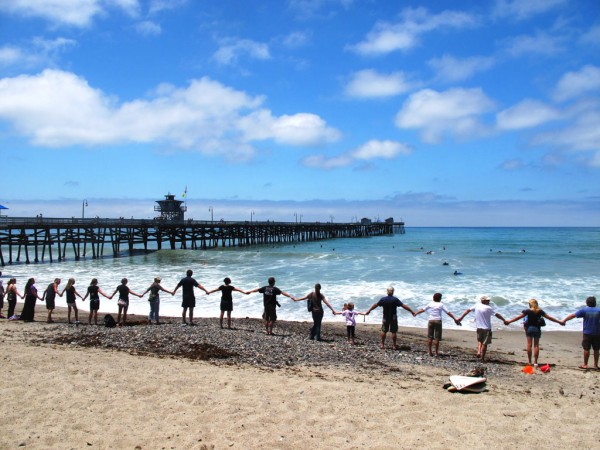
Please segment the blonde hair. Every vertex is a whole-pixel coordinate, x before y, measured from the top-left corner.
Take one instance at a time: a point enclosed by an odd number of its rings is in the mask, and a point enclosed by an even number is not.
[[[538,313],[540,310],[540,308],[536,299],[530,299],[529,302],[529,307],[534,313]]]
[[[75,280],[74,278],[70,278],[68,281],[67,285],[65,289],[65,290],[70,288],[75,284]]]

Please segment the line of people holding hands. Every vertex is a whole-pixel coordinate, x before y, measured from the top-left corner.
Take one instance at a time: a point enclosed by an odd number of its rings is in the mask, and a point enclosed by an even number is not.
[[[57,278],[39,295],[33,278],[29,278],[22,295],[18,292],[15,278],[10,279],[5,290],[0,279],[0,318],[2,318],[3,301],[6,296],[8,304],[8,318],[13,320],[17,297],[24,298],[25,302],[19,318],[25,321],[33,321],[36,300],[45,300],[48,313],[46,322],[53,323],[52,315],[56,297],[65,295],[68,308],[68,324],[74,314],[75,323],[79,324],[76,296],[85,301],[89,296],[90,306],[88,324],[98,324],[98,311],[100,307],[100,294],[110,300],[118,293],[118,309],[117,324],[122,325],[126,322],[130,295],[142,298],[149,292],[150,311],[147,322],[159,324],[160,293],[164,292],[173,295],[182,288],[182,324],[193,325],[193,311],[196,305],[194,289],[200,289],[208,295],[221,291],[220,316],[220,325],[223,329],[224,316],[227,312],[227,326],[232,329],[231,314],[233,307],[233,291],[248,295],[257,292],[263,295],[263,317],[266,335],[272,335],[274,323],[277,319],[278,295],[283,295],[294,301],[307,301],[307,310],[312,313],[313,323],[309,335],[310,340],[321,340],[321,326],[324,313],[324,303],[334,315],[342,315],[346,322],[348,343],[355,344],[356,316],[369,314],[375,309],[381,306],[383,311],[380,348],[384,350],[387,333],[392,333],[392,349],[397,349],[398,306],[415,316],[428,312],[428,352],[430,356],[439,356],[439,344],[442,339],[442,317],[445,312],[458,326],[468,314],[474,311],[477,331],[477,358],[484,362],[487,348],[492,342],[492,317],[496,317],[506,325],[522,319],[527,341],[527,352],[529,363],[537,367],[539,354],[539,342],[545,319],[564,326],[566,322],[575,318],[583,318],[583,334],[584,364],[579,368],[587,370],[590,350],[594,350],[594,369],[598,371],[598,359],[600,348],[600,308],[596,307],[596,297],[587,297],[585,306],[561,321],[549,315],[539,307],[537,300],[530,299],[527,308],[514,318],[506,320],[490,304],[490,297],[484,295],[477,304],[467,310],[459,317],[454,316],[442,301],[442,293],[434,293],[432,301],[415,311],[394,296],[394,287],[388,287],[386,295],[364,312],[355,312],[353,303],[345,303],[342,311],[335,311],[321,291],[321,285],[316,283],[313,291],[302,297],[294,297],[275,286],[275,277],[270,277],[266,286],[246,291],[232,286],[230,277],[225,278],[223,284],[217,288],[209,291],[192,277],[194,271],[188,270],[185,277],[180,280],[172,291],[161,286],[161,277],[156,277],[151,285],[141,294],[132,291],[128,286],[128,281],[125,277],[109,296],[98,285],[98,280],[94,277],[83,296],[75,289],[75,278],[70,278],[62,292],[59,288],[62,279]]]

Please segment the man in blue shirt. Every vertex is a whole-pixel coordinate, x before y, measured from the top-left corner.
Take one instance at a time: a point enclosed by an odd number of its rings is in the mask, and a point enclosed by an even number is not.
[[[367,315],[374,309],[380,306],[383,307],[383,316],[381,332],[381,343],[380,348],[385,349],[385,343],[386,335],[389,330],[392,333],[393,349],[396,350],[397,333],[398,329],[397,312],[397,307],[401,307],[410,312],[415,317],[415,312],[407,305],[402,303],[397,297],[393,296],[394,288],[390,286],[387,289],[387,296],[380,299],[377,303],[373,304],[369,310],[364,314]]]
[[[587,306],[568,316],[562,321],[563,324],[574,318],[583,318],[583,339],[582,341],[584,364],[579,368],[587,370],[590,353],[590,349],[593,348],[594,352],[594,370],[600,370],[598,365],[599,361],[600,343],[600,308],[596,307],[596,298],[591,296],[586,299],[586,304]]]

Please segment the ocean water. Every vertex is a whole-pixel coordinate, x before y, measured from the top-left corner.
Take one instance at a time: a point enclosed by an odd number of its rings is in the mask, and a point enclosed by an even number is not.
[[[600,296],[600,228],[409,228],[406,234],[380,237],[330,240],[299,244],[205,250],[164,250],[131,257],[73,260],[58,263],[20,264],[3,267],[5,284],[8,276],[17,276],[20,292],[28,277],[35,277],[40,291],[56,277],[62,278],[64,287],[68,278],[75,277],[77,290],[83,295],[91,279],[95,276],[104,292],[112,293],[122,277],[128,277],[131,290],[140,294],[149,286],[155,276],[161,276],[163,287],[172,290],[190,267],[194,272],[194,277],[209,290],[217,288],[228,275],[234,286],[247,290],[265,285],[269,276],[275,276],[280,289],[298,297],[309,293],[317,281],[322,285],[324,294],[338,311],[345,302],[354,302],[356,311],[364,311],[384,295],[388,286],[394,286],[396,296],[415,310],[429,302],[435,292],[441,292],[449,310],[458,315],[475,304],[481,295],[490,295],[497,311],[507,318],[515,317],[526,307],[528,299],[536,298],[547,313],[560,319],[584,305],[587,295]],[[258,294],[246,296],[235,292],[233,317],[260,317],[262,313],[262,297]],[[311,319],[304,302],[294,302],[282,296],[278,315],[280,319],[302,321]],[[208,296],[198,290],[195,316],[219,316],[219,293]],[[175,297],[162,293],[161,298],[161,315],[180,316],[181,295],[179,291]],[[402,326],[427,327],[426,313],[415,318],[402,309],[398,320]],[[140,314],[148,313],[148,298],[131,297],[130,312]],[[110,301],[101,297],[101,311],[115,312],[117,296]],[[369,323],[381,322],[381,310],[374,310],[365,320]],[[463,321],[463,328],[475,328],[472,313]],[[581,321],[573,320],[565,328],[581,330]],[[325,321],[343,321],[339,317],[326,313]],[[565,329],[549,321],[546,329]],[[88,304],[77,300],[80,309],[86,310]],[[446,317],[445,327],[457,327]],[[67,306],[63,297],[56,302],[60,306]],[[511,328],[521,328],[516,322]]]

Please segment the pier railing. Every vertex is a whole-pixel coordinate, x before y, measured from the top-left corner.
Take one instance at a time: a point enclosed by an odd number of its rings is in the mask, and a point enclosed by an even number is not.
[[[33,218],[21,217],[0,217],[0,262],[2,266],[23,260],[27,263],[61,260],[67,259],[67,249],[76,260],[88,256],[99,258],[106,254],[118,257],[124,253],[132,254],[142,251],[146,252],[164,249],[207,249],[219,247],[239,247],[274,244],[297,243],[337,238],[351,238],[390,235],[396,233],[404,234],[404,222],[346,223],[247,221],[166,221],[158,219],[96,218],[45,218],[40,216]]]

